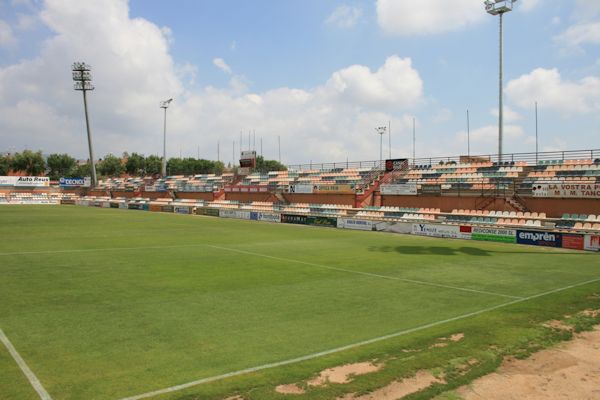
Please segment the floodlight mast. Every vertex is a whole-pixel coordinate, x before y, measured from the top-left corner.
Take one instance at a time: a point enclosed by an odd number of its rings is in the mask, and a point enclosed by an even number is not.
[[[163,136],[163,154],[161,172],[162,177],[166,177],[167,174],[166,169],[167,160],[166,159],[166,121],[167,109],[173,100],[171,97],[169,100],[163,101],[160,102],[160,108],[164,108],[164,113]]]
[[[512,11],[514,4],[517,0],[485,0],[484,2],[486,10],[490,15],[494,16],[499,15],[499,113],[498,122],[499,126],[498,149],[498,161],[502,161],[503,153],[503,14]]]
[[[387,127],[383,126],[382,126],[375,128],[376,132],[376,133],[380,135],[380,168],[384,167],[383,166],[382,140],[384,134],[386,133]]]
[[[96,171],[93,153],[93,147],[88,112],[86,91],[95,89],[91,82],[92,81],[91,72],[91,66],[82,62],[74,62],[72,66],[72,75],[74,83],[74,89],[83,92],[84,109],[85,115],[87,133],[90,163],[91,169],[91,186],[94,187],[97,185],[97,180]]]

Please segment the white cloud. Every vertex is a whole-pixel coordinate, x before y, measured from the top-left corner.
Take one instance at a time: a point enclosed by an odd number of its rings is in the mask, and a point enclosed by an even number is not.
[[[487,125],[470,131],[470,139],[472,143],[487,144],[495,144],[498,140],[498,125]],[[510,140],[514,140],[523,136],[524,132],[523,128],[518,125],[512,125],[504,125],[503,130],[503,138]],[[467,141],[467,131],[461,131],[455,135],[459,141],[466,143]]]
[[[378,23],[386,33],[405,36],[435,34],[459,30],[467,26],[481,22],[487,16],[484,10],[483,2],[470,0],[455,0],[443,3],[438,0],[377,0],[376,6]]]
[[[12,29],[8,23],[0,19],[0,47],[10,47],[16,45],[17,41],[13,33]]]
[[[517,9],[521,10],[524,12],[529,12],[536,8],[540,3],[540,0],[522,0],[516,4]]]
[[[563,80],[558,70],[538,68],[529,73],[509,82],[506,89],[506,93],[513,103],[525,108],[530,108],[535,101],[539,102],[539,107],[553,110],[560,114],[565,115],[580,113],[597,112],[600,108],[600,78],[593,76],[586,77],[576,82]]]
[[[333,25],[339,28],[347,29],[352,28],[355,26],[362,15],[362,11],[359,7],[344,5],[338,6],[326,20],[325,22],[330,25]]]
[[[564,46],[578,48],[582,45],[587,44],[600,44],[600,22],[586,22],[573,25],[559,35],[555,37],[555,41]]]
[[[221,70],[227,74],[232,74],[232,71],[229,65],[221,58],[216,58],[214,59],[213,60],[213,64]]]
[[[503,115],[504,121],[509,123],[512,122],[518,121],[523,119],[523,116],[511,108],[507,106],[503,106]],[[491,109],[489,113],[496,117],[500,116],[499,115],[499,112],[497,107]]]
[[[257,140],[262,137],[266,157],[277,158],[277,137],[281,136],[283,162],[326,161],[352,159],[378,158],[379,142],[372,129],[391,120],[394,131],[394,156],[406,156],[403,140],[410,130],[406,117],[391,114],[390,110],[397,114],[420,103],[424,97],[422,80],[410,59],[392,56],[376,69],[355,65],[333,72],[328,80],[309,90],[284,87],[255,93],[248,89],[249,83],[241,76],[233,75],[227,88],[209,86],[197,91],[189,86],[198,70],[191,64],[175,65],[170,53],[168,31],[144,19],[130,17],[127,0],[99,0],[91,2],[76,0],[47,0],[38,19],[52,33],[39,45],[40,51],[33,58],[0,68],[0,144],[6,148],[42,148],[46,152],[69,152],[78,157],[85,157],[87,151],[81,94],[72,89],[70,64],[79,60],[92,64],[95,89],[88,96],[93,137],[98,158],[108,153],[120,154],[124,151],[156,154],[162,151],[162,115],[158,105],[159,100],[171,97],[176,98],[169,110],[167,148],[168,154],[196,155],[199,145],[201,157],[216,158],[216,141],[221,140],[221,154],[231,155],[231,140],[239,140],[239,130],[256,129]]]

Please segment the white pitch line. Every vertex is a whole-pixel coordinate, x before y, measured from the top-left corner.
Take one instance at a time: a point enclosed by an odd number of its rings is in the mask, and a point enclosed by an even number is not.
[[[178,385],[120,399],[121,400],[139,400],[177,391],[207,383],[263,370],[287,365],[309,360],[366,345],[401,336],[455,321],[460,320],[479,315],[512,305],[559,292],[581,286],[600,281],[600,277],[587,281],[574,284],[545,292],[504,303],[477,311],[430,323],[405,330],[347,345],[291,359],[258,366],[201,379]]]
[[[16,252],[0,253],[0,256],[22,255],[41,254],[49,254],[72,253],[92,252],[101,251],[109,251],[132,250],[160,249],[178,248],[193,247],[197,247],[204,246],[204,244],[197,243],[199,244],[176,245],[156,246],[125,247],[101,248],[79,249],[51,250],[30,251],[22,252]]]
[[[462,291],[502,297],[514,299],[522,299],[522,297],[487,291],[472,289],[448,285],[425,281],[416,280],[386,275],[372,273],[348,269],[330,266],[293,259],[273,256],[249,251],[207,244],[208,247],[234,252],[272,259],[280,261],[297,263],[321,268],[331,270],[355,274],[366,276],[406,282],[421,285],[431,286]]]
[[[28,366],[1,329],[0,330],[0,340],[5,346],[13,358],[27,378],[32,386],[38,394],[41,400],[53,400],[49,394],[42,385],[40,381]]]

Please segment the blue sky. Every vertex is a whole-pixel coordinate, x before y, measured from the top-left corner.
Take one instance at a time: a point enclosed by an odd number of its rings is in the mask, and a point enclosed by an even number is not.
[[[256,130],[257,141],[263,137],[265,157],[276,158],[277,136],[281,137],[283,162],[366,160],[379,158],[379,143],[374,128],[392,121],[392,153],[397,157],[411,155],[412,117],[417,119],[417,156],[453,155],[466,153],[466,108],[471,112],[472,153],[496,153],[496,136],[498,19],[486,14],[479,0],[402,0],[354,1],[165,1],[149,0],[47,1],[0,0],[0,150],[43,149],[44,153],[67,151],[83,158],[87,153],[80,95],[71,89],[69,66],[74,60],[83,60],[93,65],[96,89],[89,98],[97,154],[129,152],[161,153],[162,118],[157,101],[170,97],[176,98],[169,112],[169,154],[216,158],[217,141],[221,143],[221,160],[231,161],[233,144],[242,129],[246,149],[248,130]],[[577,0],[520,0],[505,18],[505,75],[506,123],[505,153],[535,150],[533,102],[539,101],[541,150],[600,149],[600,2]]]

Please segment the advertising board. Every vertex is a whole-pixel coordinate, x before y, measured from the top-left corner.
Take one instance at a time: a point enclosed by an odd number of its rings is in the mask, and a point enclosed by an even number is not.
[[[219,212],[219,217],[225,218],[229,218],[242,219],[249,220],[250,218],[250,211],[233,209],[220,209]]]
[[[258,220],[261,221],[272,222],[277,223],[281,222],[281,215],[276,213],[262,212],[258,212]]]
[[[562,237],[561,233],[542,231],[517,230],[517,243],[521,244],[542,246],[551,247],[562,247]]]
[[[374,227],[375,221],[347,218],[337,218],[337,228],[350,229],[368,231],[372,231]]]
[[[111,201],[110,204],[110,208],[119,208],[119,202],[117,202]]]
[[[61,205],[76,205],[75,200],[71,199],[61,199],[60,202]]]
[[[600,184],[596,183],[595,184],[573,183],[547,183],[535,182],[532,187],[532,192],[534,197],[566,198],[577,198],[600,199]]]
[[[165,205],[161,207],[161,212],[170,212],[170,213],[174,212],[174,206],[170,205]]]
[[[306,220],[307,224],[315,226],[334,227],[334,229],[337,225],[337,218],[333,217],[315,216],[308,216]]]
[[[473,240],[486,241],[499,242],[512,243],[516,243],[516,230],[511,229],[489,228],[477,227],[473,227],[471,236]]]
[[[91,178],[89,177],[81,178],[77,177],[73,178],[67,177],[61,177],[59,180],[59,185],[62,187],[70,188],[77,187],[90,187],[91,185]]]
[[[239,186],[236,185],[232,186],[228,186],[224,187],[224,191],[230,193],[228,192],[241,193],[264,193],[268,192],[268,188],[266,186],[254,185],[249,185]]]
[[[196,210],[196,214],[199,215],[211,216],[218,217],[219,215],[219,209],[214,208],[202,207],[197,207]]]
[[[121,209],[128,209],[128,204],[124,202],[120,202],[119,204],[118,202],[118,208]]]
[[[408,160],[406,159],[388,159],[386,160],[385,161],[385,166],[386,172],[390,172],[394,170],[399,170],[406,169],[408,166]]]
[[[41,177],[25,176],[16,177],[18,178],[14,186],[19,187],[48,187],[50,181],[49,177]]]
[[[14,176],[0,176],[0,186],[15,186],[17,181],[18,177]]]
[[[177,206],[173,206],[173,212],[179,214],[191,214],[192,212],[193,207],[192,206],[182,205],[175,205]]]
[[[318,194],[353,194],[354,190],[353,186],[348,184],[341,184],[337,185],[313,185],[313,193]]]
[[[405,234],[411,234],[413,228],[412,223],[400,222],[388,222],[382,221],[380,222],[378,221],[374,223],[374,230],[378,231],[382,231],[394,233]]]
[[[417,195],[417,185],[414,183],[409,183],[405,184],[390,184],[381,186],[381,195]]]
[[[313,193],[313,185],[309,184],[299,184],[297,185],[291,185],[289,189],[289,193],[305,194],[309,194]]]
[[[281,222],[285,223],[296,224],[306,225],[307,223],[307,216],[303,215],[287,214],[281,214]]]
[[[416,235],[437,237],[450,238],[467,239],[471,239],[471,227],[467,226],[448,225],[436,224],[413,224],[412,233]]]
[[[425,195],[440,195],[441,193],[441,185],[422,185],[421,188],[421,193]]]
[[[589,234],[584,236],[584,249],[590,251],[600,251],[600,235],[589,235]]]
[[[567,249],[582,250],[584,249],[584,237],[583,235],[575,234],[563,234],[562,237],[562,247]]]

